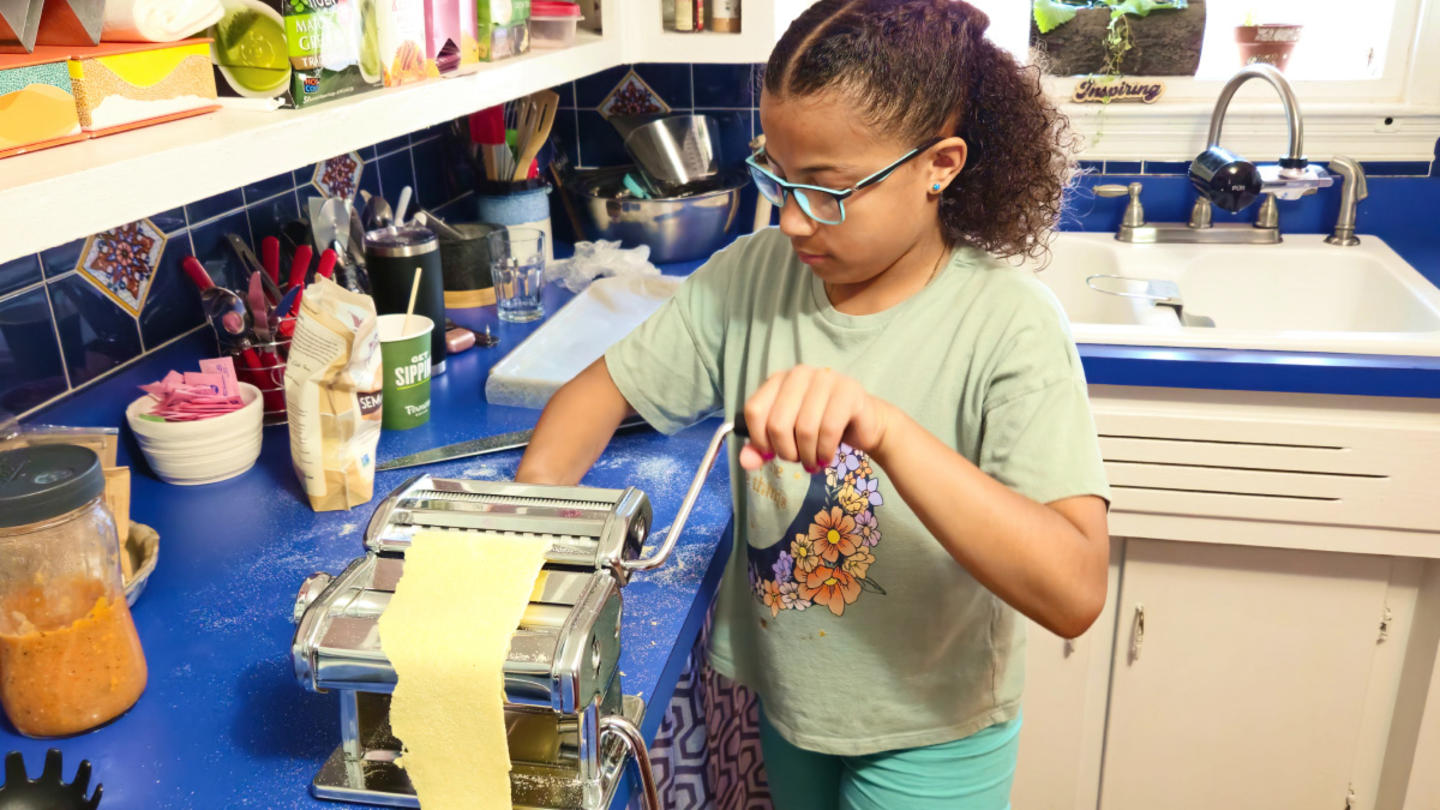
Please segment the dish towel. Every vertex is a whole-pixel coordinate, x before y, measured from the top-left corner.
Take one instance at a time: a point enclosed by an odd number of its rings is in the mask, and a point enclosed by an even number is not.
[[[205,29],[219,21],[223,14],[223,9],[219,0],[108,0],[105,7],[102,41],[113,42],[171,42],[185,38]]]

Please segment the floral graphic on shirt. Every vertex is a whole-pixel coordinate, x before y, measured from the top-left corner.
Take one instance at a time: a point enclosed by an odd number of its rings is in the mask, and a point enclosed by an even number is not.
[[[873,550],[882,539],[875,511],[884,504],[872,464],[864,452],[842,444],[824,474],[823,485],[817,478],[803,504],[800,515],[788,530],[792,539],[763,549],[749,548],[749,584],[756,599],[770,611],[772,618],[787,610],[803,611],[818,604],[838,617],[866,591],[883,595],[886,590],[868,575],[877,558]]]

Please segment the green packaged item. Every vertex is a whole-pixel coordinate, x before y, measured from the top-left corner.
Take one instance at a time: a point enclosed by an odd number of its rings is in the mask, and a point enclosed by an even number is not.
[[[530,26],[531,0],[477,0],[479,56],[482,61],[495,61],[528,52],[530,48]]]
[[[283,99],[287,106],[299,107],[339,97],[380,85],[382,72],[376,6],[377,0],[221,0],[225,15],[208,32],[221,95]]]

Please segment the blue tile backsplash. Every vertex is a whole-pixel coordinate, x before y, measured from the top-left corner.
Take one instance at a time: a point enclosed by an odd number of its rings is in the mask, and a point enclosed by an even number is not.
[[[108,296],[81,274],[75,273],[49,284],[48,289],[62,351],[71,385],[77,386],[94,379],[139,355],[143,349],[135,318],[114,304]]]
[[[36,286],[24,292],[0,299],[0,408],[17,413],[30,409],[66,391],[69,387],[60,355],[50,304],[44,286]]]
[[[99,234],[0,264],[0,410],[21,414],[106,375],[125,364],[203,326],[199,295],[180,269],[184,256],[197,255],[218,284],[239,289],[245,280],[225,240],[226,233],[237,233],[253,245],[267,235],[277,235],[282,224],[299,216],[307,198],[316,194],[316,167],[306,167],[251,183]],[[417,198],[426,206],[447,214],[467,202],[470,170],[451,171],[440,138],[443,128],[432,128],[358,150],[358,188],[387,195],[393,203],[403,185],[415,185]],[[343,183],[354,174],[330,172],[329,181]]]
[[[38,282],[43,278],[38,255],[27,255],[0,265],[0,297]]]
[[[361,148],[318,165],[276,175],[118,228],[0,265],[0,409],[23,414],[203,326],[198,294],[179,270],[183,257],[195,254],[219,284],[239,288],[245,280],[226,243],[225,234],[238,233],[253,244],[306,211],[306,200],[321,188],[349,193],[357,188],[395,200],[401,187],[411,184],[421,205],[465,218],[475,175],[442,124]],[[757,107],[761,64],[679,64],[623,65],[555,88],[561,98],[551,143],[577,166],[596,167],[630,162],[619,136],[602,112],[698,112],[714,118],[722,163],[735,166],[748,154],[748,142],[760,129]],[[1434,282],[1440,283],[1440,248],[1433,243],[1433,211],[1440,210],[1440,160],[1425,162],[1364,163],[1371,196],[1359,207],[1359,231],[1378,234]],[[1082,161],[1083,174],[1070,198],[1061,227],[1068,230],[1113,230],[1119,223],[1126,200],[1096,197],[1091,189],[1100,182],[1142,181],[1147,215],[1153,220],[1184,220],[1193,198],[1182,161],[1148,161],[1140,154],[1133,160]],[[1334,189],[1281,206],[1281,226],[1287,232],[1326,232],[1334,221],[1339,196]],[[754,195],[750,191],[737,220],[748,231]],[[558,237],[569,236],[563,214],[552,214]],[[1216,220],[1252,218],[1253,210],[1234,218],[1216,210]]]
[[[600,112],[618,89],[629,93],[628,102],[638,113],[646,102],[639,95],[643,86],[654,94],[653,103],[674,113],[700,112],[716,118],[722,163],[739,163],[748,153],[746,146],[756,132],[757,77],[762,66],[746,64],[687,64],[663,63],[616,67],[581,79],[560,89],[562,111],[555,123],[556,144],[565,151],[575,166],[596,167],[630,162],[619,136]],[[631,70],[644,85],[626,86]]]

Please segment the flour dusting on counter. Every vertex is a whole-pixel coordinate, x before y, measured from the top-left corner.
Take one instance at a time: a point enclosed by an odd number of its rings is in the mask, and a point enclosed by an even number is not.
[[[459,473],[459,478],[486,480],[512,480],[518,464],[518,458],[509,463],[480,463],[468,467]]]

